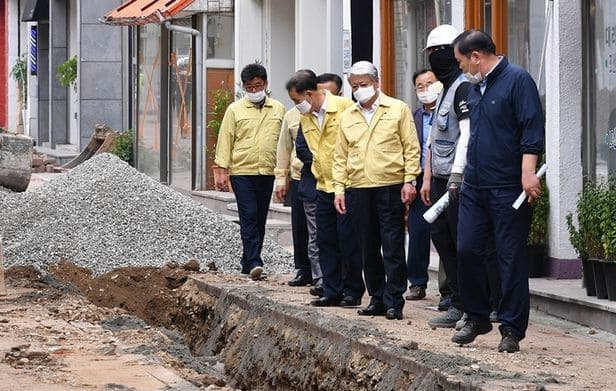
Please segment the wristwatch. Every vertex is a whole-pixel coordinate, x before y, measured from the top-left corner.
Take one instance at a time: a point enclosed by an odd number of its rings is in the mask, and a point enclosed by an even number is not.
[[[417,186],[417,182],[416,179],[413,179],[410,183],[415,187]]]

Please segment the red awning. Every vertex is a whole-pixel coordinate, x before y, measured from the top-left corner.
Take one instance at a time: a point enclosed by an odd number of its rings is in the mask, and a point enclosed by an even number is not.
[[[129,0],[121,5],[106,13],[100,20],[102,23],[117,25],[142,25],[150,23],[155,23],[159,24],[163,21],[172,17],[193,2],[195,0]]]

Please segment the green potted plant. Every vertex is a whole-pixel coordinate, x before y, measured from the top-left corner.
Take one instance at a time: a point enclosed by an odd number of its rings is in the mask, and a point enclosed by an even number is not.
[[[616,300],[616,273],[614,269],[616,258],[616,181],[612,178],[608,183],[587,183],[579,197],[576,206],[578,226],[574,225],[572,214],[567,215],[567,222],[570,235],[570,241],[578,254],[584,261],[583,265],[586,288],[589,295],[596,294],[597,298],[602,299],[608,298],[608,292],[610,300]],[[608,274],[606,282],[606,269]],[[594,280],[594,293],[592,284]]]
[[[233,93],[227,89],[222,88],[212,91],[211,99],[209,104],[211,109],[208,113],[208,118],[207,127],[209,136],[207,151],[208,159],[211,163],[214,180],[214,187],[218,176],[218,166],[213,163],[213,158],[218,137],[224,116],[227,108],[233,102]]]
[[[528,275],[530,278],[543,277],[545,274],[545,261],[547,253],[548,235],[549,199],[549,193],[545,178],[541,178],[541,195],[534,203],[533,208],[533,212],[526,250],[528,265]]]
[[[56,70],[57,72],[56,77],[60,83],[63,87],[67,87],[72,86],[76,92],[77,65],[77,57],[76,55],[66,60],[64,63],[57,66]]]
[[[612,177],[605,186],[605,203],[601,208],[601,242],[603,249],[605,262],[603,264],[608,299],[612,301],[616,301],[616,177]]]
[[[17,59],[10,72],[10,74],[17,84],[18,98],[18,110],[17,133],[22,134],[24,133],[24,126],[26,114],[25,106],[25,99],[27,95],[27,62],[25,56]]]

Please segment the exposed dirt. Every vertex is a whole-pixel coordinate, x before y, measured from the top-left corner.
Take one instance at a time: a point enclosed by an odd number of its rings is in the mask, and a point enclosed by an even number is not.
[[[177,289],[186,282],[188,275],[196,273],[199,269],[199,264],[195,261],[190,261],[181,267],[176,263],[170,263],[161,268],[151,267],[134,267],[120,268],[92,279],[91,271],[64,260],[51,267],[49,271],[53,277],[63,282],[72,284],[93,303],[99,306],[111,308],[120,308],[142,319],[150,325],[172,327],[178,312],[178,300]]]
[[[170,264],[162,268],[124,268],[92,279],[90,272],[67,261],[63,261],[46,272],[40,272],[31,267],[12,267],[5,272],[9,296],[0,297],[0,390],[29,389],[56,390],[90,389],[111,390],[200,389],[227,390],[223,364],[219,363],[217,357],[193,357],[181,333],[167,328],[174,322],[178,308],[177,290],[198,267],[193,261],[186,267]]]

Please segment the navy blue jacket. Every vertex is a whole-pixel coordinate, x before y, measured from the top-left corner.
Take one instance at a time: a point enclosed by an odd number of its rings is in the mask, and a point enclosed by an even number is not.
[[[468,102],[470,110],[470,134],[464,178],[465,185],[480,188],[492,188],[521,187],[521,163],[523,154],[541,154],[544,146],[544,122],[541,104],[535,82],[527,71],[516,65],[510,64],[504,56],[501,61],[485,79],[486,87],[483,97],[478,84],[469,89]]]
[[[296,151],[296,155],[304,165],[301,170],[301,175],[300,182],[298,186],[298,196],[302,201],[311,202],[316,201],[317,194],[316,191],[316,180],[311,171],[311,165],[313,160],[313,156],[305,140],[302,129],[300,124],[295,142]]]

